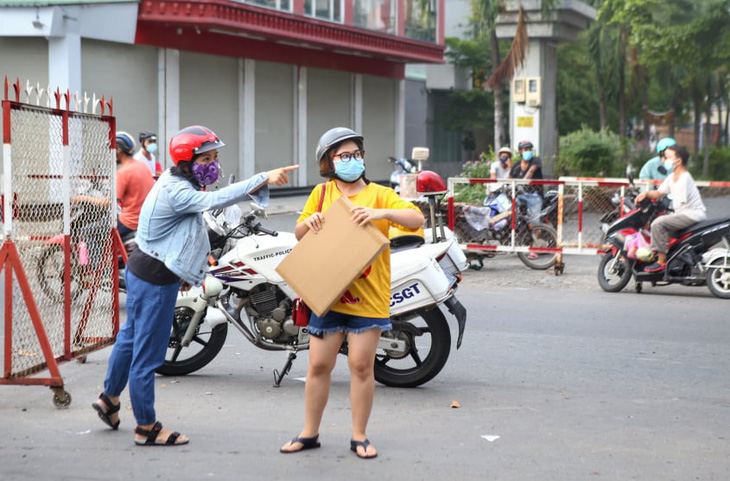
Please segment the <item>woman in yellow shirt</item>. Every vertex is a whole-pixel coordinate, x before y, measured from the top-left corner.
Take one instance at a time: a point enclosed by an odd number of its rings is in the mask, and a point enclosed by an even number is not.
[[[348,365],[351,373],[350,392],[352,419],[352,438],[349,447],[361,458],[374,458],[378,453],[366,436],[367,423],[371,412],[375,390],[374,369],[375,355],[381,332],[392,328],[389,314],[390,292],[390,251],[386,248],[361,277],[353,283],[339,301],[322,318],[312,314],[308,328],[310,333],[310,358],[305,390],[305,425],[300,434],[282,447],[280,452],[289,453],[319,447],[319,428],[330,390],[331,376],[339,350],[346,336],[348,343]],[[408,229],[419,229],[424,223],[424,217],[416,206],[402,199],[391,189],[371,182],[365,178],[363,137],[351,129],[338,127],[324,133],[317,144],[316,157],[321,175],[329,181],[314,188],[309,197],[295,227],[295,235],[299,240],[310,230],[316,233],[324,227],[323,213],[340,196],[345,195],[356,206],[352,211],[352,220],[361,226],[371,222],[387,237],[390,224],[396,224]]]

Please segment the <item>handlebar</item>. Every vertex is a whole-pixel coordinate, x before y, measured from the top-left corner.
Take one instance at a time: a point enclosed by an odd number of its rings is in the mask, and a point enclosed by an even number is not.
[[[273,230],[268,229],[264,227],[259,223],[253,225],[251,229],[254,231],[262,233],[267,234],[274,237],[278,236],[278,232]]]

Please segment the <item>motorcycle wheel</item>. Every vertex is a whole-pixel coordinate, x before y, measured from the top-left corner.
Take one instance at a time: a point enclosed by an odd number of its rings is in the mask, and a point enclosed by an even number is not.
[[[727,265],[726,261],[730,262],[730,259],[718,258],[713,261],[707,266],[708,268],[706,278],[707,285],[710,291],[716,296],[723,299],[730,299],[730,268],[723,266]]]
[[[619,292],[628,284],[632,276],[632,267],[630,262],[624,257],[620,251],[614,252],[607,252],[601,260],[599,264],[598,273],[598,281],[601,288],[607,292]]]
[[[526,230],[520,234],[517,240],[517,245],[521,246],[557,248],[557,233],[552,226],[545,224],[537,224],[530,230]],[[519,252],[518,256],[525,265],[535,270],[546,270],[554,265],[557,254],[553,252],[548,252],[536,253],[538,258],[532,259],[527,258],[531,253]]]
[[[174,376],[186,375],[201,369],[213,360],[223,347],[227,334],[227,323],[217,325],[212,329],[208,329],[204,323],[200,324],[189,346],[184,348],[180,343],[185,333],[193,315],[193,310],[186,307],[178,307],[176,309],[166,355],[164,363],[156,371],[159,375]]]
[[[405,353],[394,353],[379,349],[376,355],[374,370],[375,380],[387,386],[394,387],[417,387],[433,379],[443,368],[449,356],[451,343],[451,337],[448,324],[440,309],[436,308],[420,312],[420,317],[406,321],[393,321],[393,329],[383,333],[383,337],[390,337],[406,342],[407,349]]]
[[[38,260],[36,272],[41,289],[46,296],[55,303],[63,303],[65,294],[64,283],[65,256],[61,245],[53,244],[44,249]],[[82,291],[79,281],[78,262],[73,252],[71,262],[71,299],[76,300],[81,295]]]

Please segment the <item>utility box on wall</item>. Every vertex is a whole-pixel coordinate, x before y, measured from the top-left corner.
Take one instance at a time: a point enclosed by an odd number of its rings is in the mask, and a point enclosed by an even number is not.
[[[513,101],[517,103],[524,103],[526,99],[525,90],[525,78],[513,78],[513,90],[512,88]]]
[[[531,107],[539,107],[541,104],[541,77],[532,77],[530,78],[526,78],[527,87],[525,96],[526,98],[526,104]]]
[[[541,77],[521,77],[519,78],[514,78],[512,84],[512,94],[513,102],[522,104],[523,103],[531,107],[538,107],[542,104],[541,100],[542,96],[541,87]]]

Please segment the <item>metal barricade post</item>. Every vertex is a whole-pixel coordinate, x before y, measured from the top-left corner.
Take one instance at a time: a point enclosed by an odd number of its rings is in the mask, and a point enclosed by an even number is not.
[[[0,267],[5,270],[5,325],[3,331],[3,373],[0,384],[49,385],[54,392],[53,403],[59,407],[68,407],[72,397],[64,388],[58,364],[111,344],[119,326],[117,258],[123,250],[116,231],[115,148],[115,125],[111,101],[57,92],[29,84],[23,89],[18,81],[13,84],[14,100],[9,97],[10,84],[5,78],[3,103],[3,162],[4,172],[2,212],[3,242],[0,252]],[[48,368],[50,378],[28,377]],[[25,309],[13,308],[21,299]]]

